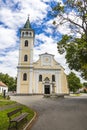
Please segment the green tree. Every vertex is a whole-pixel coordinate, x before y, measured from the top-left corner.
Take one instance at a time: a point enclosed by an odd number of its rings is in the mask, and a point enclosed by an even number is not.
[[[75,92],[80,88],[82,87],[82,83],[81,85],[80,80],[75,74],[76,73],[71,72],[67,77],[68,81],[69,90]]]
[[[8,86],[8,90],[11,91],[15,91],[16,89],[16,81],[17,79],[12,77],[7,74],[0,73],[0,81],[2,81],[4,83]]]
[[[65,57],[67,62],[70,69],[73,69],[77,71],[81,72],[81,76],[85,79],[87,79],[87,0],[66,0],[66,1],[63,5],[60,3],[59,3],[53,8],[54,16],[58,18],[58,22],[57,24],[57,20],[52,23],[55,25],[57,25],[57,27],[67,23],[67,24],[73,35],[72,36],[68,34],[62,36],[62,39],[57,43],[58,51],[61,54],[65,53]],[[74,16],[73,19],[71,16],[70,18],[70,13],[73,12]],[[76,35],[77,33],[81,35],[80,36],[79,39]]]
[[[87,88],[87,82],[85,82],[84,81],[83,86]]]

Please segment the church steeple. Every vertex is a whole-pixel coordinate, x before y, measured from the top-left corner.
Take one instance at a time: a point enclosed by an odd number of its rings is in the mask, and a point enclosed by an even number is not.
[[[30,37],[34,38],[34,31],[31,26],[29,18],[29,15],[28,17],[25,24],[24,23],[24,27],[21,29],[20,30],[22,39],[23,38],[30,38]]]
[[[30,25],[29,15],[28,18],[24,26],[25,29],[31,29],[31,23]]]
[[[20,34],[21,32],[20,38],[20,42],[19,57],[18,70],[17,87],[18,85],[17,89],[17,93],[24,93],[24,94],[28,93],[32,93],[32,85],[33,81],[31,80],[33,80],[32,75],[33,77],[33,56],[34,40],[34,31],[31,27],[29,19],[29,16],[28,19],[27,19],[25,24],[24,24],[23,28],[20,29]]]

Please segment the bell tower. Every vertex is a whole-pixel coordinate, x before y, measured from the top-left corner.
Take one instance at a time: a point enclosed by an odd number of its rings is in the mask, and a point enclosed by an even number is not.
[[[17,93],[20,94],[20,93],[27,94],[32,93],[32,84],[33,68],[33,55],[34,39],[34,31],[31,27],[30,21],[29,20],[29,16],[24,26],[20,31],[20,40],[19,55],[19,60],[18,65],[17,69],[18,68],[17,83]]]

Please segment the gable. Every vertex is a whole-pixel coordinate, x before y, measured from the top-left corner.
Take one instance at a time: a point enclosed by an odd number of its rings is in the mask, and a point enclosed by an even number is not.
[[[62,69],[62,68],[59,63],[56,62],[54,58],[54,55],[48,54],[49,53],[45,53],[40,55],[39,56],[39,60],[34,63],[34,68],[38,68],[49,69],[60,69],[58,70]]]

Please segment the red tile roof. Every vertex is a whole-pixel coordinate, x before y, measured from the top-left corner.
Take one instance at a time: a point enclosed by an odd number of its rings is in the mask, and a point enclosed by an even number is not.
[[[1,81],[0,82],[0,86],[6,87],[8,86]]]

